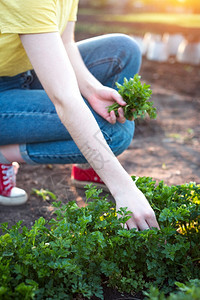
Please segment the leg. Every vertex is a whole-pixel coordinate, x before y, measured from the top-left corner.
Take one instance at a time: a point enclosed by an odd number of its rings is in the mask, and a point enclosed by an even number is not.
[[[56,113],[53,105],[43,90],[10,90],[0,96],[0,100],[1,104],[0,109],[0,128],[2,129],[0,135],[0,145],[19,144],[22,158],[28,163],[57,163],[61,164],[74,163],[82,163],[86,162],[80,151],[72,140],[70,135],[60,121]],[[92,111],[96,118],[107,142],[116,155],[120,154],[128,145],[130,141],[130,136],[128,140],[127,144],[126,131],[115,130],[115,128],[120,127],[119,123],[114,126],[108,123],[93,111]],[[98,131],[95,136],[98,140]],[[130,121],[127,126],[131,125]]]
[[[63,163],[86,162],[79,150],[71,139],[70,135],[60,121],[53,105],[46,94],[37,83],[36,79],[30,84],[30,88],[38,88],[38,90],[25,90],[13,88],[12,90],[7,90],[0,94],[0,128],[2,129],[0,135],[0,145],[15,144],[20,144],[22,158],[27,162],[32,163]],[[108,35],[102,37],[85,41],[78,44],[82,56],[88,68],[103,84],[114,87],[115,81],[122,82],[124,77],[129,77],[134,75],[139,69],[141,58],[139,49],[132,39],[124,35]],[[104,136],[114,153],[118,155],[126,149],[132,140],[134,129],[134,123],[128,121],[124,124],[117,123],[113,126],[104,120],[91,109],[97,121]],[[95,136],[98,140],[98,131]]]
[[[11,162],[16,161],[22,163],[24,162],[23,158],[21,156],[19,145],[6,145],[4,146],[0,146],[0,163],[9,164]]]
[[[103,84],[116,89],[115,82],[123,83],[124,77],[129,78],[134,76],[139,70],[141,63],[141,53],[137,44],[133,39],[126,35],[122,34],[109,34],[98,37],[85,40],[77,43],[80,52],[85,63],[87,67],[94,76]]]

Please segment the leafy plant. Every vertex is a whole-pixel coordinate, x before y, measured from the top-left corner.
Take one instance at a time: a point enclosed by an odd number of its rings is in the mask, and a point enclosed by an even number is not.
[[[127,104],[124,106],[122,106],[117,103],[115,103],[108,107],[108,112],[114,111],[117,117],[118,117],[118,110],[121,106],[123,109],[125,118],[129,120],[136,119],[140,117],[145,117],[146,113],[147,114],[149,115],[151,119],[155,119],[157,115],[156,112],[156,108],[153,107],[153,102],[147,100],[149,100],[150,99],[152,92],[150,88],[150,85],[142,84],[140,80],[141,77],[137,74],[135,76],[128,81],[125,77],[123,85],[116,83],[118,90],[119,93]]]
[[[159,289],[152,286],[151,285],[150,291],[149,293],[145,293],[145,294],[149,300],[199,300],[200,298],[200,280],[196,279],[195,280],[191,280],[191,281],[185,284],[178,282],[174,283],[177,285],[178,289],[178,291],[173,293],[170,293],[170,295],[166,297],[163,292],[160,292]]]
[[[54,200],[58,199],[57,198],[55,194],[48,190],[42,189],[39,190],[34,188],[32,189],[32,193],[37,195],[38,196],[43,197],[41,198],[45,201],[49,201],[50,199],[50,198]]]
[[[7,224],[2,224],[1,229],[4,233],[0,238],[0,299],[6,300],[15,299],[79,299],[83,297],[89,299],[93,296],[103,300],[103,285],[111,286],[116,289],[134,294],[136,292],[148,290],[153,285],[163,296],[175,290],[177,281],[186,284],[189,280],[200,279],[200,245],[200,186],[193,183],[170,187],[161,182],[157,185],[150,177],[142,177],[137,179],[136,183],[146,196],[155,210],[161,229],[153,229],[144,231],[126,230],[121,226],[127,219],[129,214],[124,207],[118,213],[122,219],[117,219],[117,213],[112,203],[107,201],[106,197],[101,197],[95,187],[89,185],[86,194],[88,203],[86,207],[79,208],[74,201],[62,206],[60,202],[53,203],[56,209],[54,218],[48,222],[43,218],[37,219],[30,230],[23,226],[21,221],[10,229]]]

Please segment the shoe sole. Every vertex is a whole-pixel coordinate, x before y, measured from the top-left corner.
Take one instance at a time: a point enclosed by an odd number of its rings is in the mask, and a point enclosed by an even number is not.
[[[25,195],[16,197],[5,197],[0,195],[0,205],[7,206],[16,206],[21,205],[27,202],[28,198],[28,196],[26,193]]]
[[[98,188],[100,188],[104,191],[107,192],[111,193],[110,192],[106,185],[104,184],[92,182],[86,181],[80,181],[72,178],[71,181],[74,186],[78,188],[85,189],[85,186],[89,184],[92,184]]]

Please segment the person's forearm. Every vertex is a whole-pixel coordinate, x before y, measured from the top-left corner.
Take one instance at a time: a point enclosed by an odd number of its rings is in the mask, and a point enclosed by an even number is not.
[[[84,112],[81,117],[87,120],[80,123],[85,125],[85,131],[84,138],[76,140],[77,145],[92,167],[96,170],[98,174],[108,187],[113,194],[115,189],[112,187],[117,185],[117,179],[118,181],[121,174],[122,176],[121,180],[125,179],[127,185],[127,174],[119,162],[110,149],[105,140],[95,120],[92,120],[91,115],[89,111],[85,112],[85,108],[83,108]],[[90,97],[94,92],[94,87],[98,88],[102,86],[100,82],[89,72],[84,63],[75,42],[70,42],[64,45],[67,52],[74,71],[76,75],[77,80],[81,94],[87,99],[90,99]],[[113,172],[109,171],[114,168],[117,175],[117,177],[113,176]]]
[[[155,215],[146,198],[138,188],[113,154],[106,142],[93,116],[83,101],[80,102],[77,98],[73,100],[78,102],[78,106],[81,112],[78,116],[78,118],[74,118],[76,111],[72,111],[76,105],[71,107],[70,112],[67,106],[58,104],[56,107],[58,114],[66,127],[67,127],[72,137],[87,160],[107,186],[108,187],[116,202],[116,208],[118,212],[120,207],[125,207],[128,211],[132,212],[131,217],[127,222],[128,228],[138,228],[142,230],[154,227],[160,228],[156,220]]]
[[[73,103],[69,110],[69,105],[65,105],[65,101],[56,104],[56,109],[59,116],[61,120],[68,130],[73,139],[82,153],[85,157],[88,162],[95,170],[108,187],[113,195],[115,193],[115,189],[118,189],[118,183],[124,181],[124,184],[127,184],[127,180],[128,178],[127,174],[119,162],[110,149],[105,140],[102,134],[96,121],[91,113],[89,109],[82,100],[83,99],[72,99]]]
[[[94,93],[94,89],[102,86],[100,82],[91,74],[85,65],[80,54],[77,46],[75,42],[72,41],[67,43],[65,42],[64,44],[75,73],[81,93],[86,99],[89,99],[92,94]]]

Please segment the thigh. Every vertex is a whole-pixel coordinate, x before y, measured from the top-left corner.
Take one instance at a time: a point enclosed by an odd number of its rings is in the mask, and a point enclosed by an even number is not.
[[[21,144],[47,142],[72,140],[68,131],[61,122],[58,116],[53,103],[51,101],[44,90],[11,89],[0,93],[0,145],[15,144]],[[87,101],[83,99],[89,107],[99,126],[107,142],[110,143],[111,139],[110,137],[113,133],[113,125],[110,124],[95,112],[89,105]],[[98,139],[99,131],[96,135]]]
[[[139,72],[140,67],[141,63],[141,52],[136,41],[132,38],[126,35],[122,34],[108,34],[97,37],[88,39],[77,43],[79,50],[84,61],[87,67],[94,76],[103,84],[111,87],[116,88],[115,83],[117,81],[122,84],[124,77],[128,78],[132,77]]]
[[[51,140],[70,139],[71,138],[68,132],[61,122],[57,115],[55,108],[44,90],[11,89],[0,93],[0,145],[29,143],[34,142],[42,142]]]

